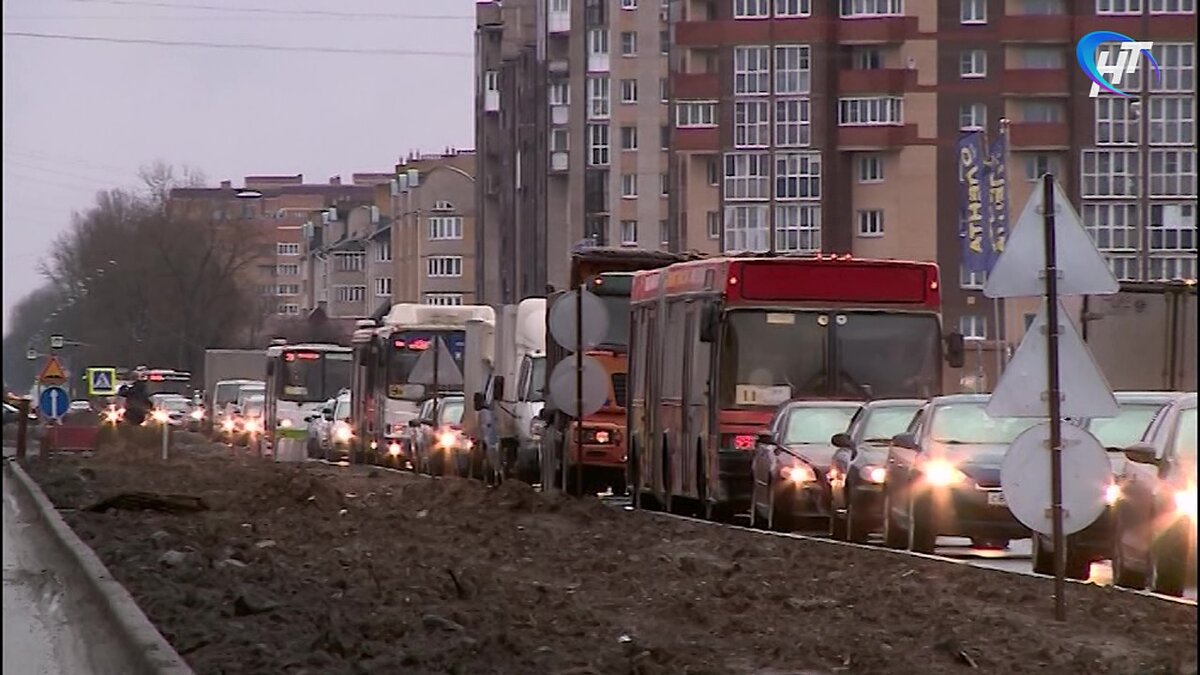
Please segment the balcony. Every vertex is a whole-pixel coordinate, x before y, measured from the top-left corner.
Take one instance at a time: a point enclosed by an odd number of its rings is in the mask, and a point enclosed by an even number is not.
[[[550,172],[565,172],[569,170],[569,156],[567,151],[554,151],[550,153]]]
[[[1061,149],[1070,147],[1070,138],[1069,129],[1067,123],[1013,122],[1009,128],[1009,135],[1010,145],[1015,149]]]
[[[720,98],[720,88],[717,73],[703,73],[691,74],[677,73],[672,75],[672,83],[673,97],[677,99],[706,100],[716,100]]]
[[[1008,43],[1068,43],[1072,41],[1072,17],[1068,15],[1006,15],[998,18],[998,23],[1001,41]]]
[[[1069,96],[1069,77],[1066,68],[1061,69],[1004,69],[1002,76],[1002,91],[1004,95],[1028,97],[1045,96]]]
[[[551,34],[568,33],[570,30],[570,11],[559,11],[549,10],[547,16],[547,32]]]
[[[916,124],[893,126],[883,125],[839,126],[837,131],[838,149],[843,151],[886,150],[901,147],[916,139]]]
[[[717,152],[720,147],[720,136],[719,129],[715,127],[703,127],[699,128],[675,128],[672,149],[681,152],[695,152],[710,153]]]
[[[871,94],[900,93],[906,90],[911,82],[915,85],[916,71],[904,69],[844,69],[838,72],[838,90],[840,95],[857,94]]]
[[[484,93],[484,108],[485,112],[498,112],[500,109],[500,93],[496,90],[486,90]]]
[[[842,44],[872,44],[893,43],[905,41],[910,34],[917,35],[916,17],[894,16],[887,17],[842,19],[838,21],[838,28],[837,41]]]
[[[563,126],[569,124],[569,108],[565,105],[553,105],[550,107],[551,113],[551,124],[558,126]]]

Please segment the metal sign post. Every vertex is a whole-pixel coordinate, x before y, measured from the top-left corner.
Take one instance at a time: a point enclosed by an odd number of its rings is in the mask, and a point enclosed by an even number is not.
[[[169,424],[164,420],[161,424],[162,428],[162,437],[161,456],[163,461],[167,461],[168,457],[169,435]]]
[[[576,290],[575,303],[575,332],[576,336],[575,353],[575,367],[576,371],[575,392],[576,410],[583,411],[583,309],[582,308],[584,285],[582,279]],[[583,415],[581,411],[576,422],[576,487],[579,493],[583,495],[583,458],[584,454],[583,445],[584,434]],[[564,489],[568,488],[567,483],[564,479]],[[566,463],[564,456],[564,469]]]
[[[1057,259],[1055,229],[1054,190],[1053,178],[1048,177],[1043,184],[1043,213],[1045,257],[1045,298],[1047,305],[1046,339],[1047,343],[1047,371],[1049,430],[1049,448],[1051,463],[1051,501],[1052,535],[1055,559],[1055,618],[1060,621],[1065,620],[1065,580],[1066,550],[1063,532],[1062,485],[1062,430],[1058,348],[1059,327],[1058,306]]]

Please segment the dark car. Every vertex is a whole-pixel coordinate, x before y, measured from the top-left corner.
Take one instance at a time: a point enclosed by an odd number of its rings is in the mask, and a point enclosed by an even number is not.
[[[424,402],[419,417],[411,421],[410,425],[414,430],[414,448],[417,471],[436,476],[450,475],[467,476],[469,469],[470,451],[474,444],[462,434],[461,423],[465,407],[465,400],[462,394],[441,395],[436,401],[431,399]]]
[[[1083,420],[1078,423],[1092,433],[1107,450],[1114,478],[1121,475],[1125,462],[1124,449],[1140,440],[1158,414],[1172,402],[1185,395],[1177,392],[1116,392],[1115,397],[1119,405],[1119,413],[1114,417]],[[1113,522],[1111,509],[1107,509],[1097,520],[1083,530],[1067,537],[1066,577],[1084,580],[1090,577],[1091,563],[1109,558],[1113,547]],[[1043,574],[1054,575],[1054,561],[1052,539],[1044,534],[1034,533],[1032,539],[1033,571]],[[1116,499],[1117,489],[1114,483],[1107,491],[1106,500],[1110,506]]]
[[[759,434],[752,460],[751,526],[762,523],[771,529],[792,529],[800,518],[809,522],[816,521],[824,529],[829,513],[828,486],[825,477],[836,448],[829,442],[832,436],[847,429],[852,418],[863,405],[861,401],[793,401],[780,406],[766,430]]]
[[[882,399],[869,402],[856,413],[847,431],[833,435],[831,442],[836,448],[827,477],[830,493],[830,533],[833,538],[857,542],[866,542],[869,534],[881,531],[883,519],[883,488],[889,444],[894,436],[905,431],[914,416],[924,403],[924,399]]]
[[[1160,413],[1140,441],[1125,450],[1127,461],[1118,483],[1119,495],[1113,507],[1115,514],[1113,561],[1113,582],[1123,587],[1144,588],[1148,583],[1153,591],[1181,597],[1190,570],[1194,575],[1197,523],[1197,395],[1191,394],[1178,399]]]
[[[905,433],[895,436],[889,446],[884,489],[884,538],[887,546],[928,553],[933,551],[938,536],[969,537],[975,546],[1005,548],[1010,540],[1030,537],[1028,529],[1019,523],[1008,508],[1000,484],[1001,462],[1012,441],[1022,432],[1040,422],[1038,418],[993,418],[984,411],[990,397],[985,394],[962,394],[933,398],[919,410]]]

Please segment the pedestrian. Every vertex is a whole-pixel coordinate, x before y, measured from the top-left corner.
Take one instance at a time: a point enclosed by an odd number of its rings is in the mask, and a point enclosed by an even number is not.
[[[140,426],[151,412],[152,404],[145,380],[139,377],[136,381],[124,388],[125,408],[124,421],[133,426]]]

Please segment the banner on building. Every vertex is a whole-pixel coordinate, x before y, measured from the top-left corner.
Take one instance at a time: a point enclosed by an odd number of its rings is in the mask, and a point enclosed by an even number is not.
[[[986,210],[987,268],[988,273],[1003,252],[1009,231],[1007,167],[1006,163],[1007,151],[1007,133],[1002,130],[989,146],[985,171],[988,203]]]
[[[961,137],[956,145],[959,179],[960,235],[962,239],[962,269],[966,274],[985,273],[990,266],[992,246],[987,239],[986,223],[988,206],[986,160],[984,156],[984,140],[982,132],[974,132]]]

